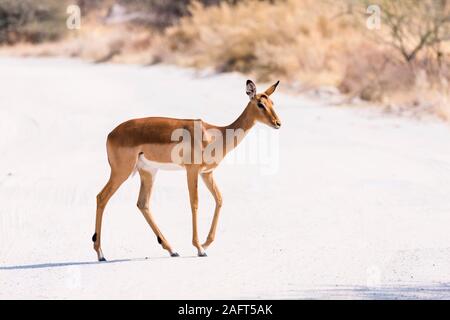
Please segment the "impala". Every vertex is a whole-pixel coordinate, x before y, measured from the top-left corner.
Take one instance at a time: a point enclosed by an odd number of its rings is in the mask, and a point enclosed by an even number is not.
[[[232,123],[227,126],[217,126],[209,124],[201,120],[151,117],[126,121],[115,128],[107,137],[107,153],[111,171],[109,180],[97,196],[97,203],[95,232],[92,238],[99,261],[106,261],[101,248],[101,229],[103,213],[108,201],[127,178],[135,171],[139,173],[141,182],[137,205],[142,214],[157,237],[158,243],[174,257],[180,256],[173,249],[156,224],[149,206],[149,202],[157,171],[177,169],[186,170],[192,216],[192,224],[193,232],[192,243],[198,251],[198,256],[207,256],[205,251],[214,240],[222,202],[222,197],[213,177],[213,172],[226,154],[239,144],[256,122],[260,122],[279,130],[281,125],[280,121],[274,110],[272,101],[269,96],[276,90],[279,81],[270,87],[263,93],[257,95],[255,84],[249,79],[246,84],[246,92],[250,100],[242,114]],[[197,225],[198,192],[197,188],[199,174],[215,200],[215,211],[209,232],[205,242],[201,245],[198,238]],[[221,137],[225,136],[230,137],[230,133],[240,132],[242,134],[234,134],[223,144]],[[190,139],[179,142],[180,134]],[[195,137],[200,130],[201,138]]]

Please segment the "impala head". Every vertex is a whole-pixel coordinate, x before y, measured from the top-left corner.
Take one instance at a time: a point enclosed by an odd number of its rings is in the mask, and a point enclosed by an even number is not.
[[[281,126],[281,122],[274,110],[274,102],[270,99],[270,95],[275,91],[280,81],[278,81],[267,89],[264,93],[256,94],[256,86],[251,80],[247,80],[246,87],[246,92],[250,99],[249,107],[251,108],[255,117],[255,120],[265,124],[278,130]]]

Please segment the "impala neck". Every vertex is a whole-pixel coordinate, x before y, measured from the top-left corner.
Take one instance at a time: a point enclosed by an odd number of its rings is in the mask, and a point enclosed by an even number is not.
[[[227,153],[235,148],[243,139],[254,125],[256,121],[253,115],[249,105],[248,104],[242,113],[234,122],[229,125],[222,128],[224,137],[227,137],[227,135],[234,135],[235,139],[226,139],[226,147]]]

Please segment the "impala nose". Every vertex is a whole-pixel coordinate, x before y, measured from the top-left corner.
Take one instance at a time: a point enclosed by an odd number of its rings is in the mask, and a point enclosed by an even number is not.
[[[278,120],[277,119],[274,123],[274,127],[277,129],[279,129],[281,126],[281,122]]]

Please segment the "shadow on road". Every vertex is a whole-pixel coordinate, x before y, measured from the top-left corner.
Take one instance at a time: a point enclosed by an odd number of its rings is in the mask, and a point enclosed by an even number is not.
[[[150,260],[169,259],[192,258],[196,258],[196,256],[185,256],[183,257],[179,257],[175,258],[169,257],[160,257],[150,258],[148,257],[140,258],[118,259],[101,262],[97,261],[78,261],[68,262],[48,263],[34,264],[22,265],[4,266],[0,266],[0,270],[16,270],[37,269],[52,268],[72,266],[95,265],[105,265],[118,263],[129,262],[145,261]]]

